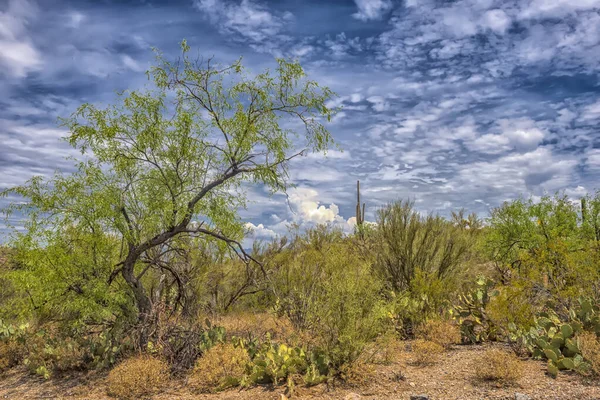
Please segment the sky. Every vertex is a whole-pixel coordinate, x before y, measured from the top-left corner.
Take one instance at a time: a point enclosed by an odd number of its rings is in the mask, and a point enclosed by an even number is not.
[[[285,232],[290,221],[303,225],[333,223],[350,230],[354,220],[356,180],[360,180],[369,221],[381,206],[398,199],[413,199],[418,210],[446,215],[461,208],[484,215],[506,200],[562,191],[575,199],[600,187],[600,0],[318,0],[122,0],[0,0],[0,191],[38,175],[49,176],[56,170],[72,171],[73,162],[64,158],[78,155],[59,139],[67,133],[56,122],[84,102],[103,104],[114,102],[118,90],[141,88],[147,81],[144,72],[153,62],[152,46],[175,58],[182,38],[201,55],[226,63],[241,57],[251,72],[274,66],[274,57],[298,59],[310,77],[339,94],[329,105],[343,107],[328,127],[342,150],[295,160],[291,166],[291,180],[298,186],[288,194],[270,197],[261,187],[249,188],[250,205],[241,214],[256,238],[266,239]],[[0,238],[8,232],[0,222]],[[10,199],[0,199],[0,209]]]

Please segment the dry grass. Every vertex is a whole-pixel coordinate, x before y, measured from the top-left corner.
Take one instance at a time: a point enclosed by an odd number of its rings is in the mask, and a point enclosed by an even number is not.
[[[13,367],[19,364],[23,358],[24,352],[24,348],[18,344],[15,340],[9,340],[0,342],[0,371]]]
[[[491,381],[506,385],[516,383],[522,377],[524,370],[522,362],[514,354],[498,349],[488,349],[481,354],[475,361],[472,367],[475,373],[476,378],[483,381]]]
[[[388,365],[399,360],[406,345],[401,341],[400,341],[394,333],[379,336],[374,342],[367,345],[361,356],[362,360],[370,363]]]
[[[213,324],[223,326],[226,330],[227,334],[233,336],[263,338],[268,334],[274,339],[289,343],[287,339],[297,337],[297,333],[288,320],[284,318],[280,318],[268,313],[238,313],[221,316]]]
[[[340,369],[340,376],[345,383],[351,386],[361,386],[365,385],[373,379],[376,373],[375,365],[361,361],[343,365]]]
[[[439,344],[446,349],[448,349],[453,345],[461,342],[461,336],[459,327],[453,322],[446,320],[429,320],[422,326],[417,329],[416,336],[421,339]]]
[[[437,362],[442,354],[444,353],[444,347],[437,343],[430,341],[419,339],[413,342],[411,346],[412,354],[412,358],[413,364],[420,366],[424,366],[431,365]]]
[[[586,332],[578,336],[579,343],[579,347],[581,351],[582,355],[588,362],[591,366],[591,370],[596,376],[600,376],[600,342],[595,334],[590,332]]]
[[[244,349],[234,347],[232,344],[220,344],[213,347],[200,358],[197,360],[196,365],[188,381],[190,385],[196,390],[202,392],[216,392],[228,388],[238,386],[245,372],[246,365],[250,362],[250,358]]]
[[[134,399],[147,398],[157,393],[166,386],[169,379],[169,370],[168,366],[165,362],[149,356],[138,356],[128,359],[116,366],[109,374],[107,380],[107,390],[109,395],[125,400]]]

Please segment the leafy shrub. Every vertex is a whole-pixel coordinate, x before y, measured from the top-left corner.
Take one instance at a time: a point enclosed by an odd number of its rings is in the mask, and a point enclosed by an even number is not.
[[[583,294],[592,294],[594,289],[589,283],[599,281],[599,270],[595,267],[598,257],[597,236],[595,227],[599,221],[600,199],[600,192],[593,198],[587,195],[579,208],[566,194],[558,193],[554,196],[543,196],[539,201],[519,199],[511,202],[507,202],[491,211],[490,226],[485,242],[487,253],[494,262],[504,281],[508,281],[512,277],[522,278],[544,289],[545,296],[556,304],[564,303]]]
[[[491,296],[489,302],[486,307],[488,317],[492,324],[505,334],[509,331],[509,327],[514,326],[527,330],[533,326],[535,314],[543,308],[543,300],[537,294],[536,287],[521,281],[515,279],[511,281],[509,286],[504,286],[498,288],[495,296]]]
[[[207,351],[197,361],[189,380],[189,382],[193,387],[202,392],[209,392],[222,390],[231,387],[238,386],[241,382],[243,378],[250,359],[246,351],[240,347],[236,347],[231,344],[218,344]]]
[[[396,330],[403,339],[413,338],[420,326],[424,324],[427,320],[439,318],[439,316],[445,313],[448,307],[452,293],[451,286],[448,279],[443,280],[431,274],[424,273],[418,267],[408,289],[397,295],[392,292],[392,297],[390,304],[392,311],[393,320]]]
[[[276,296],[275,309],[278,315],[287,317],[298,331],[309,332],[313,339],[308,344],[310,348],[319,348],[330,357],[332,366],[337,367],[357,360],[366,345],[387,329],[388,316],[386,306],[380,297],[381,283],[372,273],[371,265],[360,258],[348,240],[344,240],[335,230],[330,232],[320,227],[315,233],[308,232],[306,237],[301,237],[291,244],[289,249],[281,254],[277,263],[281,263],[274,274],[272,280]]]
[[[444,347],[437,343],[420,339],[416,339],[411,345],[412,357],[413,364],[423,366],[430,365],[436,363],[444,352]]]
[[[107,381],[108,394],[124,400],[132,399],[145,398],[157,393],[167,382],[169,377],[169,366],[164,362],[155,358],[146,355],[142,355],[125,360],[110,371]]]
[[[51,328],[47,330],[41,330],[36,334],[30,335],[24,340],[25,353],[23,361],[31,373],[37,374],[48,380],[54,372],[62,372],[82,369],[86,366],[86,362],[91,358],[88,349],[74,339],[69,337],[65,338],[59,337]]]
[[[514,384],[522,376],[523,370],[523,364],[513,353],[509,353],[498,349],[489,349],[484,351],[474,363],[473,368],[475,372],[475,376],[480,380],[497,382],[503,384]]]

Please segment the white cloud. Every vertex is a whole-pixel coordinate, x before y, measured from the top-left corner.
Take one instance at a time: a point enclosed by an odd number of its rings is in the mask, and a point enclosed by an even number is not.
[[[511,21],[510,17],[501,9],[494,9],[486,12],[484,14],[481,21],[482,25],[488,27],[493,31],[498,34],[504,34],[509,27],[510,27]]]
[[[390,106],[390,104],[386,101],[384,97],[380,96],[371,96],[366,99],[369,103],[373,104],[372,105],[372,107],[376,112],[381,112],[389,110]]]
[[[491,161],[485,161],[466,164],[459,169],[457,177],[450,182],[450,186],[456,190],[463,190],[467,188],[474,192],[496,191],[505,193],[512,198],[524,193],[540,192],[540,189],[552,192],[568,186],[572,184],[572,175],[578,162],[572,157],[562,157],[556,156],[547,148],[538,148],[533,151],[521,154],[510,154]]]
[[[490,133],[482,135],[474,140],[467,142],[467,146],[472,150],[488,154],[498,154],[513,150],[520,152],[526,152],[535,149],[541,143],[545,136],[544,132],[535,126],[535,122],[527,118],[514,120],[506,119],[498,121],[499,134]]]
[[[596,102],[589,105],[584,108],[583,109],[580,118],[584,121],[591,121],[600,119],[600,100],[596,101]]]
[[[277,51],[277,42],[285,41],[289,38],[282,33],[286,24],[290,23],[294,18],[293,14],[286,12],[279,14],[272,13],[265,5],[251,0],[241,0],[241,2],[224,0],[195,0],[194,5],[207,16],[211,23],[217,27],[222,33],[236,36],[245,40],[257,51],[273,52]],[[310,50],[306,47],[304,50],[296,49],[298,56]]]
[[[519,12],[519,17],[523,19],[547,17],[560,17],[576,11],[594,9],[600,7],[600,1],[596,0],[532,0],[522,2],[527,5]]]
[[[592,172],[596,174],[600,173],[600,149],[593,149],[588,151],[585,155],[586,159],[585,164],[588,169]]]
[[[68,26],[75,29],[79,28],[82,22],[85,21],[86,17],[85,15],[81,13],[76,11],[71,11],[73,12],[68,13]]]
[[[318,193],[315,189],[307,188],[295,188],[289,192],[289,202],[300,216],[303,221],[313,222],[319,224],[331,222],[335,221],[339,216],[339,210],[338,206],[332,203],[328,207],[319,203],[318,199]]]
[[[376,20],[380,19],[392,8],[392,4],[390,0],[354,0],[359,11],[351,16],[362,21]]]
[[[32,42],[27,33],[27,25],[37,14],[37,8],[31,3],[26,0],[9,0],[8,7],[5,11],[0,11],[0,65],[4,66],[0,72],[1,75],[3,69],[9,75],[19,78],[23,78],[30,72],[38,69],[42,63],[42,57]]]
[[[254,239],[271,239],[277,236],[276,232],[272,230],[267,228],[262,224],[255,225],[251,222],[245,223],[245,228],[249,231]]]
[[[144,71],[144,68],[136,61],[128,55],[122,55],[121,58],[124,65],[126,67],[135,72],[140,72]]]

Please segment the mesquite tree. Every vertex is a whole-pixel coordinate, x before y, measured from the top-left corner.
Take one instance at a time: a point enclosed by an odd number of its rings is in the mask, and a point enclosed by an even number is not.
[[[157,65],[147,73],[154,85],[151,90],[122,93],[117,104],[104,108],[85,103],[70,117],[63,121],[69,132],[66,140],[86,156],[73,174],[58,174],[48,181],[36,178],[5,193],[15,193],[28,200],[24,203],[13,204],[8,212],[18,210],[28,215],[27,231],[16,238],[30,249],[52,246],[61,241],[67,231],[73,239],[61,244],[65,254],[86,255],[85,263],[69,257],[68,265],[47,265],[48,269],[69,269],[61,275],[67,292],[75,291],[84,297],[90,279],[100,279],[108,285],[121,284],[132,293],[139,320],[147,323],[153,311],[152,297],[143,280],[149,269],[177,276],[169,261],[177,254],[180,242],[189,242],[189,237],[203,237],[221,242],[234,249],[244,261],[252,262],[240,244],[244,231],[238,212],[248,200],[243,188],[250,183],[264,185],[274,192],[286,191],[289,161],[308,151],[325,151],[333,141],[324,124],[333,113],[325,104],[334,95],[331,91],[306,78],[299,63],[278,59],[276,70],[252,76],[246,73],[239,60],[228,66],[216,66],[212,60],[192,59],[184,40],[181,59],[171,63],[157,52]],[[70,290],[77,276],[78,284]]]

